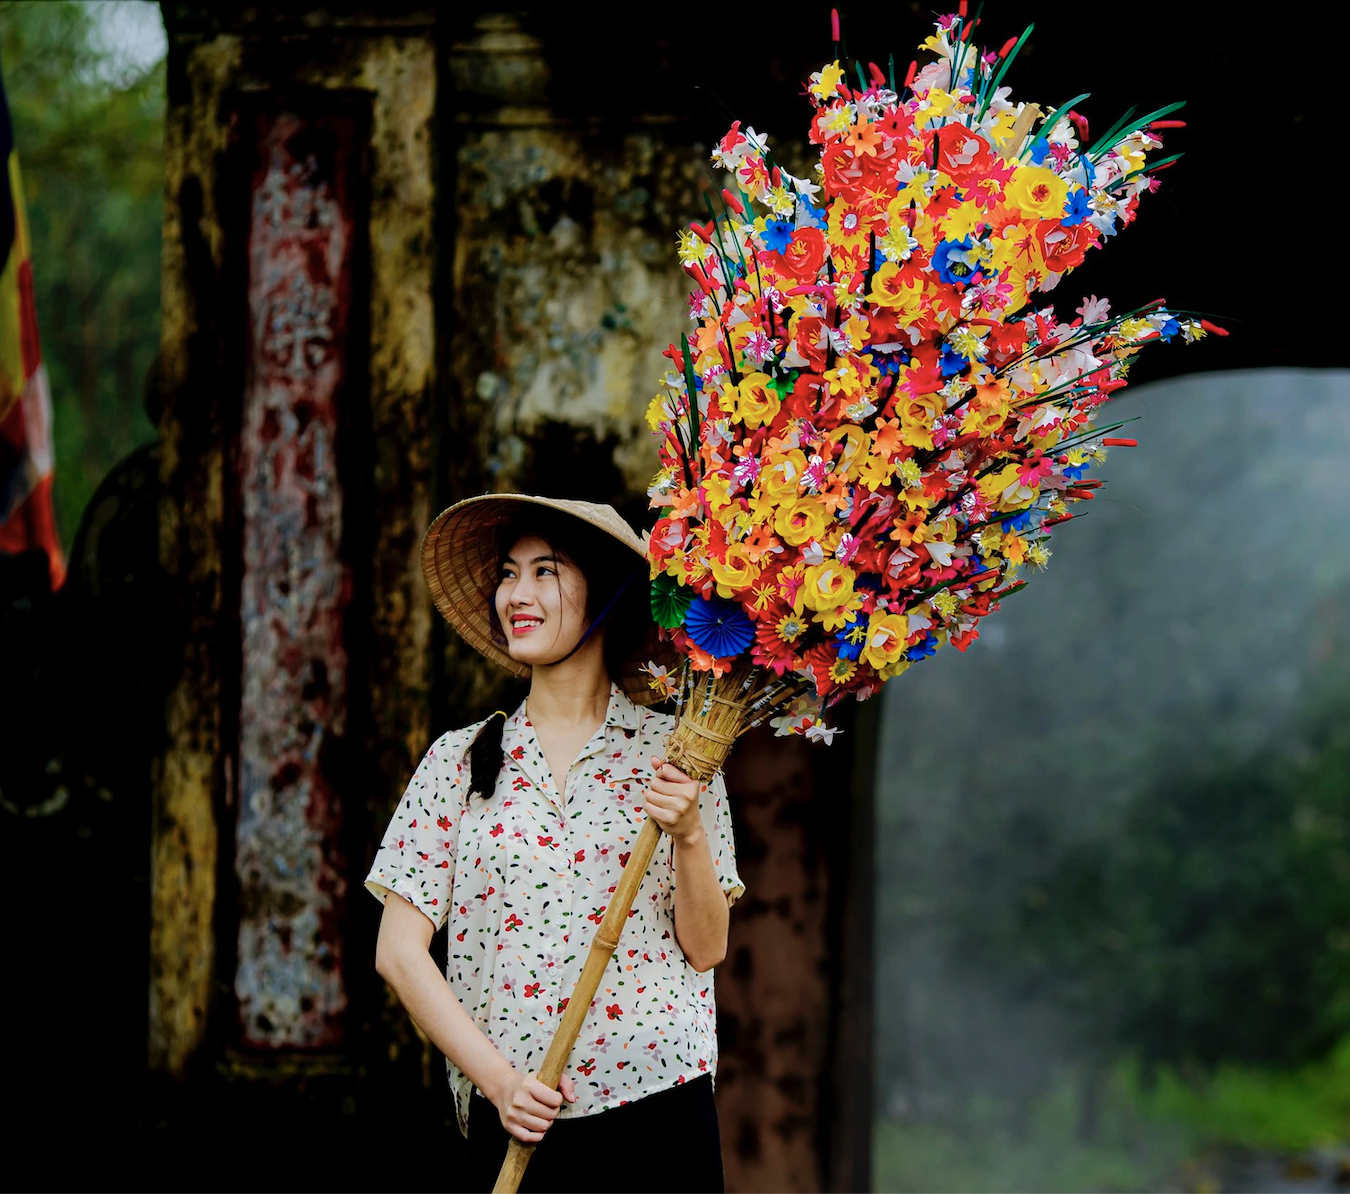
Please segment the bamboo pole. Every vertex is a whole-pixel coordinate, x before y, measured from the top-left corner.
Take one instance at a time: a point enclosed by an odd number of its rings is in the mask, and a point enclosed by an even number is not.
[[[584,967],[537,1076],[544,1085],[556,1090],[567,1061],[587,1015],[606,966],[617,947],[620,936],[661,834],[658,823],[648,817],[641,831],[591,944]],[[515,1194],[535,1148],[534,1144],[523,1142],[513,1137],[494,1188],[494,1194]]]

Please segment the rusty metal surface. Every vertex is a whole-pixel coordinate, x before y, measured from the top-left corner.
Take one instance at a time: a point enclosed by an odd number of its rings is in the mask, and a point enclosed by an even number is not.
[[[342,618],[350,599],[350,577],[340,555],[343,520],[342,490],[337,465],[338,399],[344,379],[351,290],[353,225],[349,193],[355,156],[353,122],[341,116],[306,117],[287,113],[256,117],[261,167],[253,182],[249,244],[249,362],[240,445],[244,564],[241,595],[242,677],[235,870],[241,887],[235,989],[244,1043],[262,1047],[330,1047],[340,1043],[346,996],[342,982],[339,913],[349,886],[340,847],[342,804],[325,764],[325,743],[343,733],[347,699],[347,656]]]

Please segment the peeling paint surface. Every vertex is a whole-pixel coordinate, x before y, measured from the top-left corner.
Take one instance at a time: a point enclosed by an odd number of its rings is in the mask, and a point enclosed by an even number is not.
[[[350,578],[341,560],[342,505],[335,448],[351,294],[352,211],[348,190],[356,164],[353,121],[337,115],[308,118],[286,114],[256,118],[259,167],[253,179],[249,249],[249,364],[240,445],[244,564],[241,599],[243,646],[236,871],[241,889],[236,986],[244,1044],[272,1048],[325,1048],[340,1043],[345,1001],[338,916],[348,888],[338,840],[343,810],[325,768],[325,741],[343,734],[347,664],[341,622],[350,598]]]

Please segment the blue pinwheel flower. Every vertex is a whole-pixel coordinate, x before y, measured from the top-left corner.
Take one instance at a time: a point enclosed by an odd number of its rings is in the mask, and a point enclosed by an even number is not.
[[[685,629],[691,641],[714,658],[725,658],[737,655],[750,646],[754,638],[753,624],[741,606],[737,603],[714,596],[709,598],[699,597],[692,602],[685,615]]]

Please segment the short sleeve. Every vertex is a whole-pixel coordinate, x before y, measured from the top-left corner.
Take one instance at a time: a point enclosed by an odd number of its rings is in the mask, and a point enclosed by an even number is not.
[[[453,889],[459,824],[464,805],[461,793],[462,761],[454,747],[458,736],[447,733],[430,748],[417,767],[393,815],[365,881],[366,888],[383,903],[390,891],[407,899],[440,929],[447,919]]]
[[[720,769],[714,776],[706,792],[702,793],[700,803],[701,818],[720,884],[730,907],[746,890],[737,870],[734,839],[729,801],[723,775]]]

